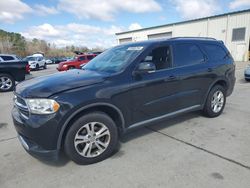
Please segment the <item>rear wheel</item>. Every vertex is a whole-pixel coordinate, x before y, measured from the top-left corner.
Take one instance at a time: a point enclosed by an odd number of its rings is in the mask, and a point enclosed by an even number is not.
[[[45,63],[43,67],[45,69],[47,69],[47,64]]]
[[[103,160],[107,158],[112,155],[116,148],[118,143],[118,135],[116,126],[113,120],[109,116],[104,113],[100,112],[94,112],[85,115],[76,120],[72,125],[68,131],[66,135],[64,146],[65,152],[70,159],[79,164],[89,164],[98,162]]]
[[[207,98],[206,103],[203,110],[204,114],[208,117],[216,117],[220,115],[223,111],[225,106],[226,100],[226,91],[224,87],[220,85],[215,85],[211,90]]]
[[[246,78],[245,79],[248,83],[250,80],[250,79]]]
[[[11,75],[7,74],[0,74],[0,91],[2,92],[6,91],[10,91],[13,90],[15,84],[15,80],[14,79]]]

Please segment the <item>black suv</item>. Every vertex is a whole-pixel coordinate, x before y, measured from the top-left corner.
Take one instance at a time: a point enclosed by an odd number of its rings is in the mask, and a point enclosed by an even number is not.
[[[15,91],[15,103],[12,113],[13,119],[20,141],[26,150],[33,154],[46,157],[56,157],[62,149],[70,159],[80,164],[88,164],[100,161],[110,156],[116,149],[120,135],[132,129],[190,111],[202,110],[207,117],[218,117],[223,111],[226,101],[226,97],[232,93],[235,82],[235,64],[229,52],[221,41],[208,38],[171,38],[173,39],[131,43],[118,46],[104,52],[91,61],[81,70],[72,70],[65,72],[37,78],[18,84]]]

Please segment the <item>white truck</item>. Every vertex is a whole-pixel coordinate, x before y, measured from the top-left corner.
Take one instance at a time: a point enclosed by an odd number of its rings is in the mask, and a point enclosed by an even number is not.
[[[30,56],[27,56],[24,60],[24,61],[28,61],[29,65],[31,70],[39,70],[41,68],[46,69],[47,67],[47,66],[44,56],[41,54],[34,54]]]
[[[20,61],[20,59],[17,55],[11,54],[0,54],[0,62],[9,62],[16,61]]]

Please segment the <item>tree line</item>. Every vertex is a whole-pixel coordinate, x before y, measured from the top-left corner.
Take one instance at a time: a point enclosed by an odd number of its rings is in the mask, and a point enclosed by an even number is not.
[[[8,32],[0,29],[0,55],[1,53],[8,54],[15,54],[21,57],[26,57],[24,56],[30,55],[37,52],[42,52],[44,53],[46,57],[62,57],[71,56],[75,55],[74,51],[85,52],[96,51],[100,51],[102,50],[98,48],[94,49],[90,49],[87,47],[77,47],[73,45],[72,46],[68,46],[61,48],[59,48],[54,44],[49,43],[44,40],[37,39],[35,38],[31,40],[29,40],[22,36],[21,34],[13,32]]]

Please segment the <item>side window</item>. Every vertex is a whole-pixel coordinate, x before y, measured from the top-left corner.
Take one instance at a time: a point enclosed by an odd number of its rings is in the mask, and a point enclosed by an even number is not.
[[[204,56],[203,54],[197,45],[193,44],[176,44],[175,47],[175,67],[190,65],[197,64],[204,62]]]
[[[91,55],[88,55],[87,58],[89,60],[93,59],[95,57]]]
[[[213,61],[223,60],[226,56],[227,54],[225,50],[221,47],[217,45],[209,44],[203,44],[204,50],[205,50],[207,54],[209,59]]]
[[[156,68],[156,70],[159,70],[171,68],[172,64],[172,60],[170,47],[169,46],[165,46],[163,47],[158,47],[154,49],[146,55],[144,59],[143,58],[143,62],[151,62],[155,64]]]
[[[80,61],[82,61],[86,59],[84,58],[86,57],[82,56],[77,59]]]
[[[8,61],[13,60],[15,59],[11,56],[1,56],[1,57],[4,61]]]

